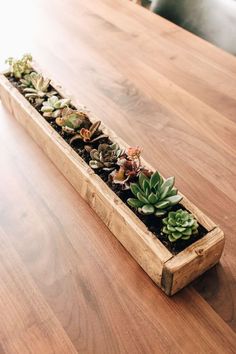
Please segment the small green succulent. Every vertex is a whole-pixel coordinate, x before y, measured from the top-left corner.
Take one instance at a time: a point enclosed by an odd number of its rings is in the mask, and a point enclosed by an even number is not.
[[[158,171],[157,171],[152,174],[150,178],[141,173],[137,183],[131,183],[130,188],[135,198],[129,198],[127,201],[129,205],[137,209],[139,213],[146,215],[153,214],[158,217],[163,216],[167,212],[169,208],[179,203],[183,196],[178,195],[178,190],[174,186],[175,178],[171,177],[165,180],[161,176]]]
[[[50,97],[56,94],[56,91],[50,91],[49,89],[50,81],[49,79],[45,79],[42,75],[34,72],[33,71],[30,75],[30,76],[32,87],[27,87],[23,90],[25,94],[25,97],[29,99],[31,101],[35,101],[38,103],[42,103],[44,97]]]
[[[20,86],[21,87],[23,88],[32,87],[32,79],[31,81],[32,76],[36,74],[37,73],[33,72],[29,74],[25,74],[20,80],[21,83]]]
[[[100,144],[97,149],[93,149],[90,151],[90,155],[91,159],[89,162],[90,167],[94,169],[98,169],[101,168],[105,170],[110,170],[110,171],[114,169],[117,162],[117,160],[122,153],[122,151],[116,143],[110,145],[103,143],[105,144]]]
[[[17,79],[21,79],[24,74],[29,74],[32,70],[31,61],[32,63],[32,56],[29,54],[24,54],[22,58],[18,60],[11,57],[6,60],[6,63],[9,64],[10,68],[10,74]]]
[[[181,239],[184,240],[188,240],[193,235],[197,234],[198,232],[198,225],[197,221],[192,214],[185,210],[180,209],[176,211],[171,211],[169,212],[167,217],[162,220],[164,227],[162,228],[162,232],[167,236],[170,242],[175,242]]]
[[[54,96],[49,97],[48,100],[44,101],[41,110],[43,112],[43,116],[47,118],[56,118],[60,116],[61,116],[62,110],[70,104],[70,99],[60,99],[56,96],[52,95]]]
[[[63,108],[61,116],[56,118],[56,124],[61,127],[63,131],[69,134],[76,134],[79,129],[83,124],[83,126],[87,124],[88,119],[86,115],[82,112],[78,111],[74,111],[68,107],[64,107],[66,108]]]

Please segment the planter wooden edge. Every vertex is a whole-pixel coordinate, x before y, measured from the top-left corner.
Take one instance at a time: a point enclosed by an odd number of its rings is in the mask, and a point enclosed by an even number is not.
[[[165,262],[162,275],[161,285],[166,294],[170,296],[173,295],[192,281],[202,274],[208,269],[212,268],[219,260],[223,251],[225,240],[223,231],[218,227],[215,228],[202,238],[175,256]]]
[[[174,257],[166,248],[147,228],[139,219],[112,191],[100,178],[46,121],[8,80],[3,73],[0,77],[0,96],[4,105],[25,128],[31,136],[74,187],[93,209],[115,236],[157,285],[163,289],[167,295],[172,295],[219,261],[224,245],[224,234],[212,221],[184,196],[181,204],[185,206],[208,231],[208,234]],[[127,147],[127,144],[112,131],[103,124],[102,129],[111,139],[122,147]],[[61,86],[52,81],[52,86],[59,92],[62,97],[71,97],[73,106],[78,107],[80,103],[62,90]],[[99,120],[89,112],[89,117],[92,121]],[[38,72],[43,72],[35,63],[33,68]],[[153,170],[155,169],[143,160],[144,165]],[[204,251],[200,257],[200,249]]]

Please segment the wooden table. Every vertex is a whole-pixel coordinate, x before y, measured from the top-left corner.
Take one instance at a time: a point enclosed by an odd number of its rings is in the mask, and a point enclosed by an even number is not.
[[[166,297],[140,268],[9,113],[0,105],[1,124],[0,129],[1,148],[0,153],[1,180],[0,189],[0,353],[10,354],[85,353],[236,353],[236,188],[236,59],[202,40],[127,0],[99,0],[93,1],[73,0],[55,1],[39,0],[18,2],[6,2],[0,18],[1,48],[0,59],[30,51],[52,77],[58,80],[131,145],[140,144],[144,150],[143,156],[166,176],[175,175],[179,189],[222,227],[227,237],[225,250],[221,263],[196,282],[172,298]]]

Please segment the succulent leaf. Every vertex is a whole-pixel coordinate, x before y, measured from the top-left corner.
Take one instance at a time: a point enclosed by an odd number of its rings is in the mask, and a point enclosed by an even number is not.
[[[89,130],[91,135],[91,137],[96,133],[100,126],[101,122],[102,121],[98,121],[94,123],[90,126]]]
[[[158,197],[152,192],[148,195],[148,199],[149,203],[154,204],[158,201]]]
[[[161,201],[155,204],[155,207],[158,209],[165,209],[169,207],[170,206],[170,202],[166,200],[162,200],[164,201]]]
[[[139,184],[142,190],[145,192],[145,188],[146,190],[149,186],[148,178],[142,173],[140,173],[139,178]]]
[[[153,205],[147,204],[145,204],[142,208],[142,213],[146,215],[150,215],[154,213],[155,209]]]
[[[149,202],[147,198],[145,198],[145,197],[142,193],[138,192],[137,194],[137,198],[142,202],[148,204]]]
[[[129,198],[128,201],[128,203],[131,207],[138,208],[143,206],[143,203],[137,199],[133,198]]]
[[[95,161],[92,160],[90,161],[89,162],[90,167],[94,169],[98,169],[103,167],[103,164],[101,162],[97,161],[93,160]]]
[[[160,217],[161,217],[166,214],[166,210],[159,210],[157,209],[154,214],[155,216]]]
[[[150,186],[151,188],[155,188],[160,181],[160,175],[158,171],[154,172],[156,173],[153,173],[150,179]]]
[[[171,177],[167,178],[163,184],[162,184],[161,189],[162,193],[167,187],[170,191],[173,187],[175,182],[175,178],[174,177]]]
[[[131,183],[130,186],[130,188],[132,192],[136,197],[137,195],[138,192],[142,193],[142,191],[138,185],[134,183]]]
[[[174,196],[167,197],[164,199],[168,201],[173,205],[177,204],[182,200],[182,196],[178,195],[176,195]]]

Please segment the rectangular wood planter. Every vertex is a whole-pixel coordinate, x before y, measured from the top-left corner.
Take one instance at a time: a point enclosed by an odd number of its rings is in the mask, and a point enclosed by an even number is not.
[[[208,232],[203,238],[197,241],[175,256],[150,232],[144,224],[116,195],[103,181],[48,123],[24,97],[9,81],[3,72],[0,77],[0,96],[3,103],[6,107],[22,125],[57,167],[103,221],[115,236],[149,276],[168,295],[174,294],[219,261],[224,247],[224,235],[221,229],[217,226],[192,203],[184,195],[180,204],[193,214],[197,220]],[[100,127],[113,141],[118,143],[121,147],[126,148],[127,144],[104,125]],[[61,87],[52,81],[51,83],[55,90],[63,97],[71,97],[62,91]],[[98,119],[93,114],[88,114],[92,123]],[[73,97],[71,101],[76,108],[80,106]],[[154,170],[147,162],[142,160],[144,165],[152,170]],[[34,71],[42,72],[35,63]]]

